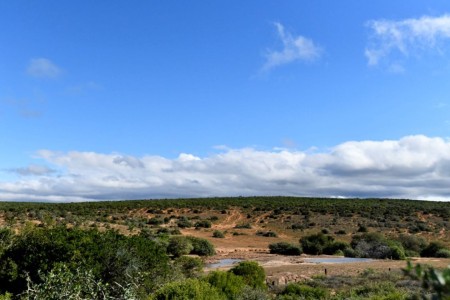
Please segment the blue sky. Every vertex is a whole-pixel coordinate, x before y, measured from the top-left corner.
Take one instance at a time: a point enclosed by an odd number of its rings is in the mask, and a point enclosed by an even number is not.
[[[418,199],[449,200],[450,194],[443,187],[450,185],[450,102],[450,4],[446,1],[371,2],[355,1],[143,1],[126,2],[88,1],[3,1],[0,5],[0,194],[0,200],[67,201],[169,197],[256,195],[311,195],[341,197],[400,197]]]

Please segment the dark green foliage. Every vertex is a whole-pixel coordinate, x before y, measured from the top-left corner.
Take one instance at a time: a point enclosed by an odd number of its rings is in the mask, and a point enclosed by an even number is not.
[[[450,258],[450,250],[448,249],[441,248],[443,249],[439,249],[436,253],[435,257],[440,258]]]
[[[265,280],[265,272],[263,268],[256,262],[252,261],[245,261],[240,263],[231,269],[230,268],[230,272],[234,273],[235,275],[242,276],[244,283],[251,287],[256,288],[266,289]]]
[[[352,238],[351,245],[354,250],[353,254],[357,257],[373,258],[378,259],[383,259],[387,258],[394,259],[398,260],[406,258],[403,247],[400,242],[392,241],[387,239],[379,233],[364,233],[364,234],[355,236]],[[348,255],[351,252],[344,252]]]
[[[181,216],[177,222],[177,226],[180,228],[189,228],[193,226],[193,225],[189,220],[187,217],[183,216],[182,217]]]
[[[326,254],[332,255],[339,251],[341,252],[350,247],[346,242],[335,241],[333,237],[324,234],[320,232],[320,233],[307,236],[301,238],[300,243],[304,253],[315,255]]]
[[[237,229],[251,229],[252,227],[250,223],[244,223],[242,224],[238,224],[234,227]]]
[[[422,257],[437,257],[436,255],[441,249],[445,249],[445,247],[442,243],[438,242],[431,242],[428,246],[423,249],[420,254],[421,254]]]
[[[439,271],[431,267],[426,267],[418,264],[414,267],[409,261],[407,266],[404,270],[405,274],[413,278],[413,279],[421,281],[423,290],[421,293],[421,297],[427,294],[431,294],[429,298],[430,299],[450,299],[450,267],[449,267],[442,271]],[[429,299],[427,298],[423,297],[423,299]]]
[[[30,283],[30,288],[27,289],[23,296],[24,299],[61,299],[63,298],[68,300],[89,299],[111,299],[109,286],[103,283],[94,277],[91,271],[83,269],[76,269],[75,271],[71,271],[65,264],[57,264],[48,274],[40,274],[42,282],[38,284],[34,283]],[[127,291],[122,291],[125,293],[134,294],[131,289]]]
[[[414,255],[407,255],[410,256],[419,256],[422,251],[426,248],[428,244],[424,238],[419,236],[413,235],[400,235],[397,239],[402,245],[406,252],[410,254],[416,254]]]
[[[277,237],[279,236],[275,233],[277,232],[269,231],[258,231],[257,230],[256,235],[266,237]]]
[[[281,297],[277,297],[277,299],[303,299],[307,300],[322,299],[327,299],[330,293],[326,289],[318,287],[313,287],[306,285],[294,283],[289,283],[282,292]]]
[[[167,247],[167,253],[172,255],[175,257],[181,257],[179,256],[190,254],[191,252],[194,248],[192,242],[187,237],[181,236],[174,236],[170,238],[169,243]]]
[[[150,218],[147,222],[147,224],[154,225],[160,225],[164,223],[164,219],[159,217],[152,217],[154,218]]]
[[[238,276],[231,272],[219,271],[210,272],[206,278],[206,281],[221,292],[226,295],[227,299],[233,300],[238,299],[246,285],[243,280],[244,277]]]
[[[201,256],[211,256],[215,254],[215,250],[214,245],[209,242],[208,240],[200,238],[190,236],[186,238],[192,243],[193,248],[190,254],[195,254]]]
[[[93,230],[67,229],[63,227],[39,228],[27,230],[14,238],[12,245],[3,252],[0,258],[0,288],[1,292],[9,291],[18,294],[26,288],[26,274],[28,274],[31,280],[37,284],[42,280],[37,271],[48,273],[58,262],[66,263],[69,268],[74,269],[79,267],[91,270],[94,277],[105,283],[117,283],[121,285],[126,285],[130,278],[134,278],[140,282],[144,290],[152,289],[152,283],[159,277],[170,273],[168,258],[163,247],[152,241],[139,236],[127,237],[111,231],[103,233]],[[145,270],[145,275],[138,278],[137,274]]]
[[[225,238],[225,236],[223,232],[218,230],[215,230],[213,233],[213,237],[218,238]]]
[[[183,281],[174,282],[167,284],[158,290],[150,299],[155,300],[226,300],[226,297],[222,294],[215,288],[211,286],[208,282],[195,279],[188,279]]]
[[[191,278],[198,277],[202,274],[204,264],[202,260],[198,258],[194,257],[185,256],[181,256],[174,261],[175,266],[178,267],[186,278]]]
[[[211,228],[211,221],[207,220],[201,220],[197,222],[196,221],[195,227],[198,228]]]
[[[363,233],[367,233],[368,231],[367,227],[364,225],[360,225],[358,229],[358,232]]]
[[[292,255],[300,255],[302,252],[300,247],[286,242],[281,242],[277,243],[274,243],[269,245],[270,253],[273,254]]]

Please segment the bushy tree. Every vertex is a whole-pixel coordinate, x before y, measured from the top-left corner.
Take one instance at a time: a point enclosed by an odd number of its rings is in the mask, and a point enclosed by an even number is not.
[[[216,254],[215,250],[214,245],[207,240],[205,239],[189,236],[188,239],[192,244],[193,248],[191,252],[191,254],[195,254],[201,256],[211,256]]]
[[[326,299],[329,297],[329,293],[326,289],[318,287],[312,287],[307,285],[295,283],[289,283],[285,288],[277,299],[287,299],[285,300],[292,299],[302,299],[309,300],[322,299]]]
[[[26,289],[26,281],[27,275],[33,283],[39,284],[42,280],[38,273],[46,274],[59,263],[65,263],[67,267],[74,271],[79,267],[91,270],[94,277],[105,284],[117,283],[124,286],[132,282],[140,285],[143,293],[154,288],[153,284],[162,280],[162,278],[171,272],[167,255],[164,247],[154,242],[139,236],[127,237],[112,231],[101,233],[96,230],[67,229],[63,227],[56,227],[52,228],[36,228],[24,231],[19,235],[15,236],[12,245],[1,254],[0,261],[0,289],[2,293],[8,291],[18,295]]]
[[[446,249],[444,245],[440,242],[431,242],[428,246],[423,249],[420,254],[424,257],[437,257],[437,254],[440,250],[445,249]]]
[[[182,256],[181,256],[174,261],[175,266],[180,269],[180,270],[186,278],[192,278],[199,277],[202,273],[204,264],[202,260],[196,257]]]
[[[286,242],[277,242],[279,243],[274,243],[269,245],[270,253],[274,254],[291,255],[300,255],[302,252],[300,247]]]
[[[398,242],[387,240],[385,237],[378,233],[366,233],[352,237],[351,245],[354,250],[353,252],[354,256],[361,257],[380,259],[390,258],[399,260],[400,259],[405,259],[406,257],[402,245]],[[348,254],[351,252],[346,252],[344,253]]]
[[[213,286],[226,295],[228,300],[235,300],[239,298],[239,295],[241,295],[245,286],[246,286],[244,282],[243,277],[238,276],[231,272],[219,271],[213,271],[207,275],[206,280],[208,282]]]
[[[180,256],[189,254],[194,248],[191,241],[186,237],[182,236],[174,236],[170,238],[169,243],[167,247],[167,252],[175,257],[180,257]]]
[[[153,294],[150,298],[152,300],[226,300],[226,296],[221,293],[207,282],[196,279],[187,279],[187,280],[169,283],[165,285]]]
[[[230,272],[234,273],[235,275],[242,276],[244,283],[253,288],[266,289],[265,278],[266,277],[264,269],[256,262],[252,261],[243,261],[236,266],[231,269],[230,268]]]

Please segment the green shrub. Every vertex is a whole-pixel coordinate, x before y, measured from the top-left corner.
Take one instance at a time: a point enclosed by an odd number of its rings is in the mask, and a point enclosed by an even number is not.
[[[251,229],[252,227],[250,223],[244,223],[242,224],[238,224],[233,228],[240,229]]]
[[[353,236],[351,243],[351,245],[354,250],[354,255],[357,257],[364,257],[378,259],[383,259],[387,258],[396,259],[405,259],[406,257],[404,250],[402,246],[399,242],[388,240],[385,237],[378,233],[364,233],[364,234]]]
[[[225,238],[225,236],[223,232],[218,230],[215,230],[213,233],[213,237],[218,238]]]
[[[241,295],[244,288],[246,286],[242,278],[244,277],[238,276],[231,272],[217,271],[213,271],[207,275],[206,280],[214,287],[220,291],[228,297],[226,298],[232,300],[237,299]]]
[[[294,245],[286,242],[277,242],[279,243],[274,243],[269,245],[270,253],[273,254],[292,255],[300,255],[302,252],[299,246]]]
[[[260,236],[269,237],[276,237],[279,236],[275,233],[277,232],[269,231],[266,232],[262,231],[258,231],[257,230],[256,235]]]
[[[164,219],[159,217],[152,217],[154,218],[150,218],[147,222],[147,224],[152,225],[160,225],[164,223]]]
[[[213,245],[208,240],[200,238],[190,236],[188,237],[187,237],[192,244],[193,248],[190,254],[195,254],[201,256],[211,256],[216,254],[215,249]]]
[[[198,228],[211,228],[212,224],[211,221],[207,220],[201,220],[197,222],[196,221],[195,227]]]
[[[345,243],[341,242],[335,242],[333,237],[326,235],[322,233],[318,233],[303,237],[299,240],[304,253],[315,255],[325,254],[333,254],[339,250],[343,250],[349,246]]]
[[[294,283],[289,283],[282,292],[281,295],[294,296],[298,296],[298,298],[292,298],[295,299],[303,299],[307,300],[320,299],[326,299],[329,297],[329,293],[326,289],[318,287],[313,287],[306,285]],[[284,297],[280,297],[282,300],[283,298]],[[284,298],[285,299],[290,299],[288,298]]]
[[[252,261],[245,261],[240,263],[231,269],[230,268],[230,272],[234,273],[235,275],[242,276],[245,283],[251,287],[256,288],[266,289],[265,280],[265,272],[263,268],[256,262]]]
[[[422,257],[435,257],[439,250],[444,249],[445,249],[445,247],[442,243],[438,242],[431,242],[428,246],[423,249],[420,254],[421,254]]]
[[[415,235],[400,235],[397,239],[402,245],[405,250],[405,252],[410,253],[418,254],[422,252],[427,246],[428,244],[426,240],[422,237]],[[420,255],[416,255],[414,256],[418,256]],[[412,252],[409,251],[414,251]]]
[[[441,249],[440,249],[436,252],[435,257],[440,258],[450,258],[450,251],[449,249],[445,249],[443,248]]]
[[[187,217],[183,216],[179,218],[177,222],[177,226],[180,228],[189,228],[193,226],[193,225],[189,220]]]
[[[152,300],[224,300],[227,298],[207,282],[196,279],[188,279],[183,281],[173,282],[165,285],[157,291],[149,298]]]
[[[193,245],[190,240],[186,237],[182,236],[174,236],[170,238],[169,243],[167,247],[167,253],[172,255],[175,257],[181,257],[179,256],[190,254],[193,249],[194,249]]]
[[[186,278],[193,278],[198,277],[202,274],[204,265],[203,261],[196,257],[182,256],[175,259],[174,263],[176,267],[178,267]]]

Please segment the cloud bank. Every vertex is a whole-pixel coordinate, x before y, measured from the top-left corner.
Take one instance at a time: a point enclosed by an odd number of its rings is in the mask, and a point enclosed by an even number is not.
[[[269,50],[265,57],[266,57],[266,61],[262,68],[262,72],[266,72],[276,67],[298,61],[306,61],[308,62],[313,61],[319,58],[322,51],[320,47],[316,45],[313,41],[300,35],[294,36],[290,33],[286,31],[282,24],[278,23],[274,23],[279,37],[283,44],[283,50],[277,51]]]
[[[382,197],[439,200],[450,200],[450,141],[418,135],[405,137],[399,140],[375,141],[353,141],[340,144],[324,152],[296,151],[285,150],[261,151],[250,148],[225,150],[220,153],[201,158],[190,154],[181,154],[175,159],[153,156],[136,157],[117,154],[106,154],[90,152],[72,152],[62,153],[46,150],[39,151],[37,155],[53,168],[33,166],[22,168],[17,168],[17,172],[26,175],[13,182],[0,182],[0,201],[85,201],[98,200],[220,196],[257,195],[329,196],[334,197]]]
[[[447,14],[439,17],[424,16],[416,19],[412,18],[398,21],[386,20],[373,20],[368,22],[367,25],[372,31],[372,36],[371,45],[365,49],[365,55],[368,60],[368,64],[372,66],[378,65],[381,61],[389,58],[389,56],[396,54],[405,57],[420,55],[427,51],[442,53],[444,45],[450,38],[450,15]]]
[[[60,76],[62,72],[62,70],[55,64],[50,60],[45,58],[34,58],[36,59],[31,59],[29,64],[27,68],[27,74],[33,77],[40,78],[56,78]]]

